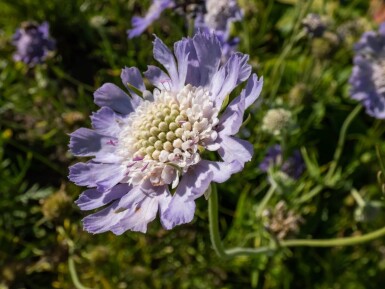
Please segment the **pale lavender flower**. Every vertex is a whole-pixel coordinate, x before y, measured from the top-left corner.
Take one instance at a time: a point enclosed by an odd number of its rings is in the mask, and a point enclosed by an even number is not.
[[[18,29],[13,36],[13,45],[16,46],[17,50],[13,56],[15,61],[22,61],[27,64],[34,65],[38,63],[42,63],[45,59],[47,55],[48,51],[53,50],[55,46],[55,41],[49,37],[49,25],[46,21],[40,25],[38,25],[31,23],[22,24],[22,28]]]
[[[295,150],[291,156],[286,159],[283,159],[282,150],[280,145],[274,145],[268,149],[267,153],[264,159],[260,164],[259,167],[261,171],[266,172],[268,171],[270,167],[275,166],[279,168],[283,172],[293,179],[297,179],[301,176],[305,169],[305,165],[302,157],[299,151]]]
[[[242,11],[239,7],[236,0],[206,0],[206,13],[204,17],[204,21],[207,26],[211,29],[217,31],[221,31],[225,32],[229,30],[229,25],[233,22],[242,20],[243,15]]]
[[[129,39],[141,35],[146,28],[159,18],[161,13],[166,9],[171,8],[178,10],[185,10],[184,13],[188,13],[191,8],[189,8],[198,6],[198,8],[194,8],[194,17],[196,18],[195,25],[196,30],[199,28],[208,29],[212,32],[215,31],[228,36],[229,27],[232,22],[239,21],[242,19],[243,15],[241,10],[238,5],[236,0],[191,0],[187,1],[173,0],[153,0],[152,4],[149,9],[145,17],[133,17],[132,22],[133,28],[127,31]],[[226,42],[228,37],[226,36]]]
[[[366,111],[369,115],[379,119],[385,119],[385,22],[380,27],[378,32],[372,31],[364,33],[359,41],[355,46],[354,67],[349,81],[351,85],[351,96],[352,98],[362,102],[366,109]]]
[[[175,6],[175,2],[172,0],[153,0],[153,1],[148,11],[145,16],[146,17],[142,17],[134,16],[131,21],[133,26],[133,29],[128,30],[127,32],[130,39],[135,37],[141,35],[145,29],[149,26],[156,20],[160,17],[161,13],[166,9],[171,8]]]
[[[263,79],[258,79],[257,74],[251,74],[251,67],[248,63],[249,56],[235,52],[224,65],[220,65],[222,55],[219,41],[215,36],[198,32],[193,38],[182,39],[174,44],[174,54],[157,37],[154,42],[154,58],[166,69],[167,73],[155,66],[150,65],[144,74],[151,84],[156,87],[152,93],[145,89],[143,80],[138,69],[134,67],[122,69],[121,79],[129,94],[111,83],[106,83],[94,93],[95,103],[102,108],[91,116],[93,129],[81,128],[71,134],[70,149],[75,156],[94,157],[86,163],[78,163],[70,168],[69,179],[78,185],[89,187],[76,202],[82,210],[90,210],[105,207],[99,211],[84,218],[84,228],[91,233],[111,231],[116,234],[121,234],[127,230],[146,232],[148,223],[155,219],[158,211],[163,228],[170,229],[179,224],[191,222],[194,216],[195,200],[204,194],[211,182],[221,183],[226,181],[231,175],[242,170],[245,162],[251,159],[253,152],[252,144],[233,136],[238,132],[243,121],[244,112],[258,97],[262,89]],[[225,98],[240,84],[247,80],[246,86],[221,114],[221,107]],[[221,161],[212,161],[203,159],[202,150],[217,152]],[[139,91],[143,98],[138,95]]]

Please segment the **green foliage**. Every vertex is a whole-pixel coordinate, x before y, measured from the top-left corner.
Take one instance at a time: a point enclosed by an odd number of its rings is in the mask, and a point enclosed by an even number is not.
[[[378,289],[385,283],[385,246],[383,238],[363,245],[329,248],[288,248],[256,257],[238,257],[225,261],[217,257],[211,246],[208,230],[207,202],[202,198],[197,202],[198,208],[193,222],[170,231],[163,230],[158,222],[151,223],[148,234],[129,232],[120,237],[112,234],[90,235],[81,229],[82,213],[73,203],[82,190],[69,182],[66,176],[68,166],[78,161],[68,153],[68,134],[81,126],[89,127],[89,114],[97,109],[92,100],[92,92],[105,82],[120,83],[120,69],[125,66],[137,66],[141,71],[154,62],[152,55],[152,33],[156,33],[169,45],[187,34],[182,18],[169,10],[140,37],[128,41],[126,33],[132,16],[145,13],[150,1],[122,0],[71,0],[65,1],[1,0],[0,8],[0,288],[122,288],[255,288]],[[240,38],[239,50],[249,54],[253,69],[265,79],[261,105],[252,107],[242,132],[254,146],[255,156],[242,173],[233,176],[229,182],[218,186],[220,210],[219,222],[225,246],[258,247],[276,242],[279,235],[278,204],[283,201],[290,216],[297,216],[297,230],[289,231],[283,238],[328,238],[360,235],[384,226],[384,171],[379,174],[385,162],[384,123],[368,116],[361,110],[347,122],[358,103],[349,98],[348,80],[352,69],[352,46],[363,32],[376,26],[370,17],[368,1],[239,0],[245,12],[245,20],[234,25],[232,33]],[[57,50],[42,64],[32,68],[12,60],[11,34],[26,20],[49,21],[51,34],[57,41]],[[298,181],[292,180],[278,171],[269,171],[269,178],[258,169],[268,146],[281,142],[286,154],[300,148],[308,169]],[[270,108],[285,108],[291,112],[295,125],[279,139],[262,130],[262,119]],[[317,39],[305,36],[300,21],[310,12],[319,13],[327,17],[330,23],[325,37]],[[276,182],[277,190],[266,199],[271,180]]]

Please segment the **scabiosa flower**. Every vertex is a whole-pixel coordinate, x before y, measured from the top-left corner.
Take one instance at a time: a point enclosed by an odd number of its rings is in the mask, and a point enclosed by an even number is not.
[[[285,109],[281,108],[275,108],[277,109],[272,109],[268,110],[262,121],[262,129],[272,134],[273,135],[278,136],[287,131],[293,126],[293,121],[291,112]]]
[[[141,17],[135,16],[132,19],[132,24],[134,28],[127,31],[129,39],[141,35],[145,29],[149,26],[156,20],[160,17],[160,15],[165,9],[174,7],[176,3],[172,0],[153,0],[153,1],[145,17]]]
[[[305,169],[305,165],[302,157],[299,151],[295,150],[293,154],[285,160],[283,158],[281,146],[277,144],[269,148],[266,155],[264,159],[260,164],[259,167],[261,171],[266,172],[268,171],[270,167],[275,166],[280,168],[280,170],[293,179],[297,179],[301,176]]]
[[[22,61],[27,64],[34,65],[38,63],[42,63],[45,59],[47,55],[48,51],[53,50],[55,46],[55,41],[50,38],[49,33],[49,25],[47,22],[43,22],[40,26],[33,23],[24,23],[20,29],[17,29],[16,33],[13,36],[13,45],[16,46],[17,50],[13,57],[15,61]]]
[[[229,26],[231,22],[238,21],[242,20],[243,15],[241,10],[238,5],[236,0],[206,0],[206,10],[207,12],[204,17],[206,25],[211,29],[218,31],[223,31],[223,32],[227,31]]]
[[[373,31],[365,32],[355,47],[356,54],[354,58],[354,67],[349,81],[351,85],[351,89],[350,93],[352,98],[362,102],[366,109],[366,111],[369,115],[379,119],[385,119],[385,22],[380,27],[378,32]]]
[[[121,234],[127,230],[146,232],[148,223],[154,220],[158,211],[163,228],[170,229],[177,225],[190,222],[193,218],[195,209],[195,200],[204,194],[211,182],[224,182],[233,174],[242,170],[244,163],[251,159],[253,150],[251,143],[233,136],[238,132],[243,121],[244,112],[258,97],[262,88],[263,80],[258,78],[256,74],[251,75],[251,67],[247,62],[249,57],[240,53],[234,53],[224,65],[220,65],[221,57],[221,47],[215,35],[198,33],[192,38],[183,39],[174,44],[174,55],[158,37],[154,42],[154,58],[163,65],[167,73],[155,66],[149,66],[144,75],[156,87],[152,93],[146,90],[139,70],[134,67],[122,69],[121,79],[128,91],[129,95],[113,84],[106,83],[94,93],[95,103],[102,108],[91,116],[93,129],[81,128],[71,134],[70,149],[74,155],[93,157],[89,162],[76,164],[70,168],[70,179],[78,185],[90,187],[78,198],[77,203],[82,210],[90,210],[106,206],[98,212],[84,218],[84,228],[91,233],[110,231],[116,234]],[[235,87],[247,80],[247,85],[221,114],[222,103]],[[204,150],[217,152],[222,161],[210,161],[203,158],[202,154]]]
[[[318,14],[313,13],[309,13],[302,21],[301,23],[302,23],[304,29],[309,36],[317,38],[322,37],[324,33],[327,29],[327,22]]]

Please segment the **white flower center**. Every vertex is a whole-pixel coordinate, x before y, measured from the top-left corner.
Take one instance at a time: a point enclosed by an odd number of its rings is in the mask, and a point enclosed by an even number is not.
[[[172,184],[173,188],[178,184],[179,176],[187,171],[188,167],[197,163],[200,159],[199,147],[203,147],[217,139],[217,132],[213,129],[218,122],[218,110],[210,100],[208,91],[204,88],[187,85],[178,93],[165,90],[155,92],[154,101],[145,100],[126,120],[120,134],[117,153],[125,159],[124,165],[128,168],[127,183],[139,184],[147,178],[154,185]]]

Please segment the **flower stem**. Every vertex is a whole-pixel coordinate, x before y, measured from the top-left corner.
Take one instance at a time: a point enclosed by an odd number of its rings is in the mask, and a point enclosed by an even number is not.
[[[281,247],[296,247],[300,246],[315,247],[322,247],[345,246],[350,246],[358,244],[367,242],[383,236],[385,235],[385,227],[377,230],[363,235],[357,236],[339,238],[329,239],[294,239],[280,242]]]
[[[330,180],[330,179],[333,175],[337,167],[339,161],[342,154],[343,149],[346,137],[347,130],[349,127],[354,118],[358,115],[362,108],[361,104],[358,104],[354,110],[352,110],[342,125],[339,137],[337,147],[334,154],[332,163],[331,163],[330,167],[326,176],[326,180]]]
[[[77,274],[74,261],[71,255],[68,259],[68,266],[71,278],[76,289],[89,289],[89,288],[82,285],[77,275]]]
[[[222,242],[219,234],[218,215],[218,199],[217,190],[215,185],[212,185],[211,192],[208,202],[210,203],[208,204],[209,210],[209,223],[210,237],[212,244],[213,247],[218,256],[222,258],[226,258],[227,256]]]
[[[278,246],[270,246],[272,247],[265,246],[257,248],[243,248],[237,247],[229,249],[225,249],[220,237],[218,221],[218,197],[216,188],[213,184],[210,197],[208,201],[209,203],[209,222],[210,238],[214,249],[220,258],[233,258],[237,256],[256,256],[265,253],[270,253],[275,251],[279,248],[290,247],[322,247],[345,246],[350,246],[370,241],[380,237],[385,236],[385,227],[364,235],[340,238],[326,239],[302,239],[284,240],[279,242]]]

